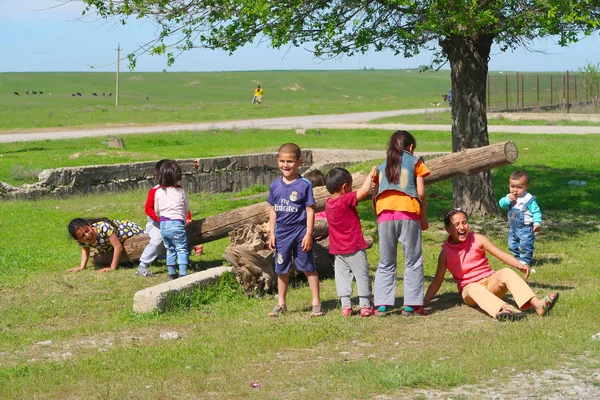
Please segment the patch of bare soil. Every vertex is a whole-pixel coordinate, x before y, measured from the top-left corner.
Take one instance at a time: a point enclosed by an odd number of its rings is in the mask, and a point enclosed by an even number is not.
[[[438,399],[442,400],[459,399],[524,400],[538,399],[551,400],[595,400],[600,398],[600,371],[590,366],[590,360],[587,355],[582,355],[572,362],[566,364],[557,369],[551,369],[538,372],[527,372],[517,373],[510,377],[476,385],[466,385],[446,390],[419,390],[415,391],[416,398]]]

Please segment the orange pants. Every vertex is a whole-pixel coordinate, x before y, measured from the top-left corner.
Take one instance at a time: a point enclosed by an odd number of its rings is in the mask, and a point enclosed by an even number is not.
[[[479,281],[467,285],[463,288],[462,295],[464,302],[471,307],[478,306],[493,317],[500,311],[505,302],[502,298],[509,290],[519,308],[523,310],[523,306],[529,306],[529,302],[535,295],[534,293],[524,280],[514,271],[508,268],[504,268],[490,276]]]

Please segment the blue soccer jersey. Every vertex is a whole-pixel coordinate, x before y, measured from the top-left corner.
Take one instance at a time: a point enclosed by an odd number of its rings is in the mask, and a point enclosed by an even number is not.
[[[281,176],[271,183],[267,202],[276,209],[276,225],[293,225],[306,224],[307,215],[306,212],[306,207],[310,206],[314,206],[315,202],[313,195],[312,186],[310,182],[304,178],[300,178],[288,184],[283,181]]]

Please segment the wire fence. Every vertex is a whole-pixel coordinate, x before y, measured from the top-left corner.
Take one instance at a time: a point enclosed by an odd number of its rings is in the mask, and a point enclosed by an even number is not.
[[[503,73],[494,73],[488,74],[487,85],[487,103],[488,111],[529,111],[537,109],[564,109],[567,113],[574,106],[587,106],[591,105],[594,109],[598,107],[600,94],[600,82],[589,83],[584,73],[573,73],[567,72],[562,74],[518,73],[511,74]]]

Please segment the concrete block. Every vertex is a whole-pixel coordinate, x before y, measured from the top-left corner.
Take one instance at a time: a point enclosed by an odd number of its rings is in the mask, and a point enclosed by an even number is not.
[[[192,291],[202,286],[218,281],[224,272],[233,272],[235,268],[222,266],[199,272],[182,277],[175,280],[162,283],[136,292],[133,298],[133,311],[137,313],[144,313],[151,312],[155,310],[164,311],[168,306],[172,295],[178,293],[184,293],[188,291]]]

